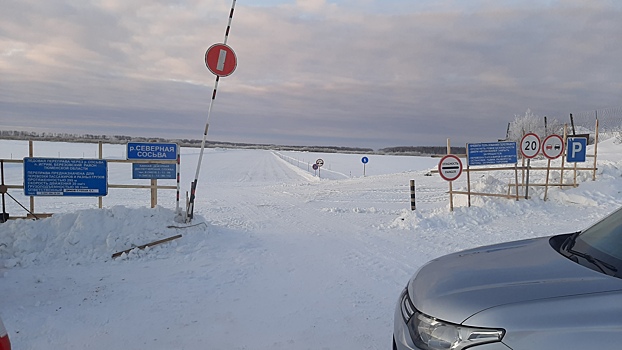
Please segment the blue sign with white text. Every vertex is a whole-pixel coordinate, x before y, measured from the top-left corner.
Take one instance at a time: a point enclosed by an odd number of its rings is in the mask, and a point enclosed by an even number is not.
[[[516,164],[518,160],[517,149],[517,142],[492,142],[490,143],[481,143],[467,144],[467,157],[469,166],[505,164]]]
[[[127,143],[127,160],[177,160],[177,149],[178,145],[173,143]]]
[[[583,137],[572,137],[567,139],[567,162],[586,162],[586,157],[587,139]]]
[[[132,163],[132,179],[176,179],[176,164],[152,164]]]
[[[27,196],[107,196],[107,161],[99,159],[72,159],[50,158],[24,158],[24,194]]]

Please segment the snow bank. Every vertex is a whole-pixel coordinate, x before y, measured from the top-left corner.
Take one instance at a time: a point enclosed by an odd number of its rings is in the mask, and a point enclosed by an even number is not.
[[[153,209],[143,208],[128,208],[121,205],[105,209],[96,209],[80,210],[73,213],[56,214],[51,217],[38,220],[11,220],[0,226],[0,261],[4,262],[4,267],[27,266],[45,264],[55,264],[61,262],[65,264],[77,265],[99,261],[111,260],[112,254],[121,251],[180,234],[189,234],[202,237],[206,232],[206,225],[187,226],[174,221],[175,211],[159,207]],[[164,254],[178,243],[174,241],[159,245],[142,252],[136,249],[121,258],[141,256],[156,256]],[[199,217],[194,223],[201,222]]]

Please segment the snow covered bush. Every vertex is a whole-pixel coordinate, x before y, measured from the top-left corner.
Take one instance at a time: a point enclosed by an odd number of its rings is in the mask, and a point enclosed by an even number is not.
[[[547,136],[553,134],[563,134],[563,124],[556,119],[553,118],[541,117],[531,112],[528,108],[524,116],[516,115],[514,121],[510,123],[507,140],[519,142],[526,133],[534,133],[539,136],[542,140]],[[547,121],[545,126],[545,118]]]

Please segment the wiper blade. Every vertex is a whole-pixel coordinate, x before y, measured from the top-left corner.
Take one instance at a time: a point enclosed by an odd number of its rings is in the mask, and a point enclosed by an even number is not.
[[[618,269],[614,266],[608,263],[598,259],[588,254],[572,250],[570,246],[566,251],[571,254],[582,258],[589,262],[598,268],[602,273],[613,276],[617,274]],[[606,269],[614,273],[608,273],[604,270]]]
[[[577,231],[569,236],[563,243],[560,249],[562,250],[566,250],[567,251],[573,248],[574,244],[575,246],[576,239],[582,231]]]

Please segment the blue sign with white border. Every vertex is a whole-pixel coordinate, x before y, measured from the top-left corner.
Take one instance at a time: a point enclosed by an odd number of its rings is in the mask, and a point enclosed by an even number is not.
[[[469,166],[505,164],[516,164],[518,160],[517,146],[517,142],[493,142],[489,143],[479,143],[467,144],[467,157]]]
[[[368,163],[369,160],[368,157],[362,157],[361,162],[362,160],[363,165],[364,164]]]
[[[576,163],[577,162],[586,162],[586,157],[587,139],[583,137],[571,137],[567,139],[567,162],[571,163],[572,162]]]
[[[24,158],[24,195],[30,196],[106,196],[108,188],[107,183],[107,161],[100,159],[74,159],[52,158]]]
[[[174,143],[127,143],[127,160],[177,160],[177,149],[178,145]]]
[[[176,164],[152,164],[132,163],[132,179],[176,179]]]

